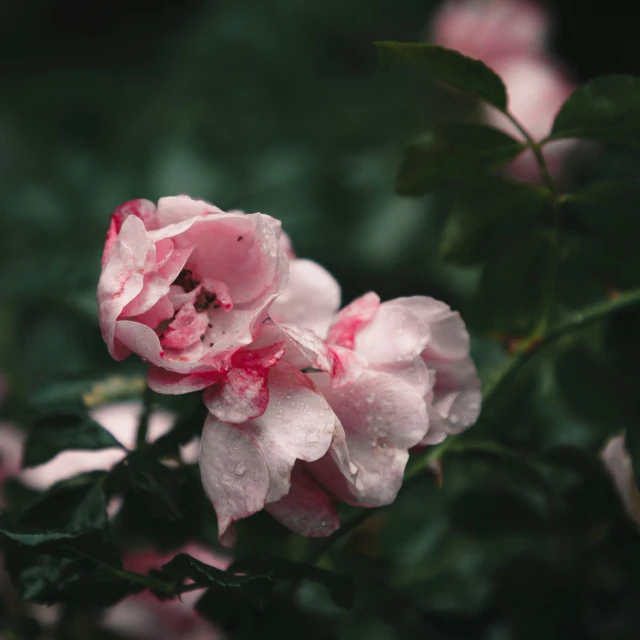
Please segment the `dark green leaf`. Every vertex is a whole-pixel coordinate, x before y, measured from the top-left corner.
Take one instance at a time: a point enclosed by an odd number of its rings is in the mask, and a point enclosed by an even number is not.
[[[34,503],[30,507],[26,512],[21,515],[20,524],[30,526],[36,526],[77,533],[105,528],[107,522],[106,502],[102,480],[106,475],[101,472],[96,472],[77,477],[59,484],[55,486]]]
[[[481,61],[467,57],[456,51],[444,48],[437,45],[423,43],[375,42],[380,62],[384,67],[393,64],[411,64],[423,70],[431,77],[472,95],[494,106],[504,112],[507,107],[507,95],[503,82],[497,74]]]
[[[30,547],[71,539],[77,536],[74,532],[55,530],[50,530],[9,522],[2,518],[0,521],[0,536]]]
[[[444,230],[440,248],[442,256],[446,259],[461,264],[471,264],[487,260],[516,236],[528,225],[532,226],[539,221],[541,211],[549,203],[550,193],[546,189],[530,184],[512,182],[500,179],[485,180],[464,192],[455,202]]]
[[[28,436],[23,457],[23,466],[28,467],[40,465],[51,459],[63,450],[94,450],[117,447],[124,448],[113,435],[90,417],[87,412],[77,408],[66,411],[44,415],[36,419]]]
[[[184,517],[183,510],[180,505],[178,483],[182,482],[182,475],[179,470],[168,468],[144,451],[133,451],[128,457],[124,472],[128,476],[130,485],[134,491],[148,501],[148,513],[153,517],[177,521]]]
[[[564,209],[575,210],[585,227],[590,244],[589,259],[608,284],[620,287],[635,287],[640,281],[640,252],[638,252],[637,238],[640,233],[640,182],[633,180],[610,180],[593,184],[588,187],[566,197]]]
[[[487,263],[482,275],[479,293],[474,311],[477,315],[477,320],[486,330],[508,334],[525,335],[531,331],[541,316],[546,279],[550,261],[552,256],[549,236],[539,229],[511,241]],[[519,274],[516,279],[513,274]]]
[[[425,193],[443,181],[458,181],[477,177],[497,170],[514,158],[524,149],[524,145],[503,132],[489,126],[473,123],[446,123],[425,134],[410,145],[405,154],[396,185],[396,191],[402,195],[416,196]]]
[[[625,392],[624,380],[617,369],[605,358],[597,357],[585,346],[581,345],[561,352],[558,358],[556,372],[558,386],[564,399],[573,411],[587,424],[601,425],[594,433],[595,438],[599,436],[603,426],[628,423],[631,416],[630,395]]]
[[[174,579],[182,583],[187,579],[193,580],[196,584],[204,586],[216,585],[216,587],[237,589],[252,603],[261,608],[271,592],[272,586],[271,577],[266,573],[238,576],[231,572],[223,571],[202,562],[186,554],[178,554],[168,563],[162,566],[162,570]]]
[[[618,143],[640,147],[640,78],[627,75],[611,75],[596,78],[581,86],[573,92],[561,109],[556,118],[549,139],[575,138]]]

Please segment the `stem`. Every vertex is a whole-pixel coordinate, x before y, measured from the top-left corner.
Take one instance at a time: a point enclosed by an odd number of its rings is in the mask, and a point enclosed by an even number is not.
[[[146,444],[150,416],[153,410],[153,401],[151,389],[146,384],[144,391],[142,400],[143,404],[142,410],[139,421],[136,442],[136,448],[143,448]]]
[[[178,595],[181,591],[175,589],[174,585],[168,582],[162,581],[142,574],[113,567],[99,559],[89,555],[77,549],[65,545],[64,548],[79,556],[91,561],[100,567],[111,572],[116,576],[134,583],[143,585],[146,587],[168,594],[173,594]]]
[[[166,594],[176,596],[196,590],[205,588],[209,585],[204,585],[195,583],[184,585],[177,589],[175,583],[165,581],[150,577],[151,576],[114,567],[106,563],[101,560],[72,547],[66,546],[64,548],[79,556],[91,561],[101,568],[109,571],[116,576],[129,581]]]
[[[506,381],[510,379],[536,354],[565,336],[582,329],[619,311],[640,303],[640,288],[618,295],[615,299],[606,301],[573,313],[563,322],[541,336],[534,334],[522,342],[514,355],[491,381],[485,385],[483,393],[484,410],[502,388]],[[425,472],[431,464],[440,460],[447,452],[456,453],[478,451],[499,455],[521,458],[521,454],[509,450],[496,443],[488,442],[458,442],[455,436],[450,436],[439,445],[429,447],[415,464],[407,471],[402,491],[406,490],[425,477]],[[311,551],[307,559],[307,564],[315,564],[337,543],[343,539],[379,510],[363,508],[332,535]]]
[[[553,219],[554,231],[551,242],[552,254],[549,266],[543,299],[544,305],[540,321],[534,332],[535,337],[541,337],[546,331],[552,320],[554,307],[556,281],[559,268],[560,256],[559,230],[560,226],[560,196],[557,191],[547,163],[542,150],[542,144],[534,139],[526,129],[508,110],[505,115],[523,135],[534,154],[541,173],[541,178],[551,195],[550,201]]]

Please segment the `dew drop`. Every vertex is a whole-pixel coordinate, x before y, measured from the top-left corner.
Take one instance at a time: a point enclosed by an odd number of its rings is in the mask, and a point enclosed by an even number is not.
[[[374,402],[376,398],[376,394],[372,392],[367,398],[367,402],[369,403],[373,403]]]
[[[318,437],[317,435],[313,433],[309,433],[306,437],[306,441],[310,443],[313,443],[318,441]]]
[[[242,476],[246,471],[247,470],[245,465],[241,463],[239,463],[235,468],[235,472],[238,476]]]

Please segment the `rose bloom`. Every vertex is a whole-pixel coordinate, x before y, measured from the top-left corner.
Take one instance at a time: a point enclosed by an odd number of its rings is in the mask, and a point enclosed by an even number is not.
[[[550,28],[549,18],[539,5],[517,0],[448,0],[434,18],[431,30],[433,41],[484,62],[501,76],[507,90],[509,110],[535,140],[541,140],[549,134],[558,111],[575,88],[575,84],[561,66],[547,55],[545,45]],[[507,166],[507,172],[520,179],[541,182],[540,170],[533,152],[527,150]],[[559,176],[568,155],[576,146],[577,142],[562,140],[545,145],[544,154],[552,176]],[[503,114],[491,106],[483,105],[483,116],[487,123],[524,141],[524,136]]]
[[[550,133],[557,113],[573,91],[575,87],[561,68],[545,56],[535,57],[514,56],[496,59],[493,63],[493,68],[502,78],[506,86],[509,99],[509,109],[534,139],[541,140]],[[544,155],[552,175],[556,177],[560,174],[567,156],[572,152],[577,143],[571,140],[559,140],[544,145]],[[532,150],[527,150],[512,162],[508,168],[509,172],[517,178],[540,182],[540,170]],[[492,107],[484,105],[483,109],[484,117],[489,124],[506,132],[521,140],[525,138],[505,115]]]
[[[268,371],[269,402],[261,417],[238,424],[210,417],[204,427],[200,462],[203,484],[217,512],[220,533],[223,542],[232,522],[264,509],[293,531],[309,537],[328,536],[340,526],[334,504],[340,500],[356,506],[372,507],[392,503],[400,488],[411,447],[436,443],[471,426],[479,414],[481,397],[479,379],[469,355],[469,337],[460,316],[443,303],[424,297],[402,298],[381,304],[377,295],[370,293],[357,300],[336,315],[336,295],[317,295],[321,287],[304,286],[286,291],[286,301],[275,315],[280,322],[301,322],[306,298],[325,302],[315,317],[324,319],[318,330],[327,337],[324,347],[335,365],[331,368],[308,365],[323,350],[315,343],[308,343],[307,359],[300,362],[302,341],[285,340],[279,362]],[[283,324],[266,323],[264,331],[277,336]]]
[[[147,200],[134,200],[118,207],[112,217],[104,249],[102,271],[98,286],[99,319],[103,337],[113,358],[120,360],[134,352],[153,365],[178,373],[202,372],[214,375],[227,367],[228,357],[241,346],[251,343],[252,332],[264,318],[268,306],[286,286],[288,275],[288,261],[279,241],[280,222],[260,213],[224,212],[212,205],[183,196],[160,198],[157,207]]]
[[[629,517],[640,527],[640,492],[635,482],[631,458],[625,446],[624,435],[620,435],[609,440],[601,454],[603,462],[613,481],[621,501]]]
[[[539,4],[523,0],[448,0],[434,16],[431,26],[434,41],[445,47],[457,50],[470,57],[483,60],[526,54],[535,54],[544,51],[550,26],[547,13]]]

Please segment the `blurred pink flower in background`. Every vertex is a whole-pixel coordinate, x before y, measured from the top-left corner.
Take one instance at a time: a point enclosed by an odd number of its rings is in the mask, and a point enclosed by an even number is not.
[[[601,454],[603,462],[613,481],[619,496],[629,517],[640,527],[640,493],[634,477],[631,458],[626,448],[624,435],[620,435],[609,440]]]
[[[541,140],[549,134],[558,111],[575,88],[575,84],[560,64],[551,57],[545,47],[551,26],[549,17],[541,5],[521,0],[448,0],[436,15],[431,26],[432,39],[436,43],[483,61],[501,76],[507,89],[510,111],[535,140]],[[578,143],[574,141],[559,141],[544,146],[544,153],[552,176],[560,176],[567,157]],[[517,178],[539,182],[541,178],[539,168],[532,151],[526,151],[508,165],[507,172]],[[483,118],[490,124],[522,140],[524,136],[504,115],[491,106],[482,105]]]
[[[198,599],[202,596],[204,588],[184,593],[179,599],[166,601],[160,600],[147,590],[126,598],[107,611],[103,620],[103,626],[111,631],[122,634],[135,640],[212,640],[217,640],[223,637],[221,633],[195,612],[194,607]],[[175,553],[163,554],[151,551],[129,553],[123,560],[124,569],[141,573],[146,573],[153,569],[158,569],[173,558]],[[218,554],[198,544],[190,544],[181,551],[211,566],[224,570],[228,567],[231,561],[229,557]]]

